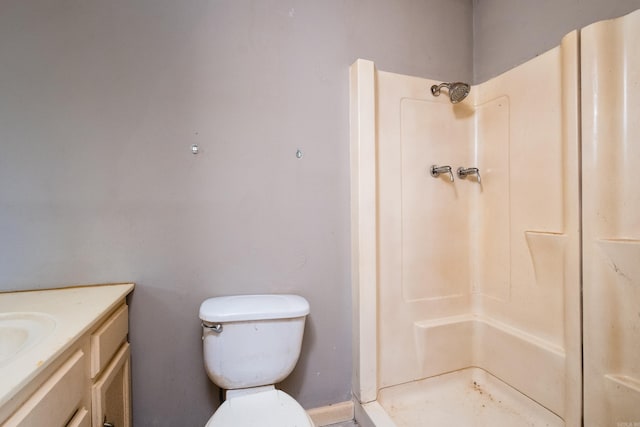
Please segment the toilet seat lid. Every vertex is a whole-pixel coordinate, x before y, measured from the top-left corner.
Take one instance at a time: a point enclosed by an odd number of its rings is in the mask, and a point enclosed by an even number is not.
[[[287,394],[279,390],[272,390],[232,398],[224,402],[214,414],[206,425],[207,427],[313,427],[313,423],[299,403]]]

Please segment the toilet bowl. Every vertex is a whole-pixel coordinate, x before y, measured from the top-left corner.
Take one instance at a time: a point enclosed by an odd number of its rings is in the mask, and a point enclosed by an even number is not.
[[[313,422],[299,403],[286,393],[274,388],[269,391],[262,391],[251,394],[243,395],[227,399],[214,414],[206,425],[206,427],[258,426],[263,427],[314,427]]]
[[[199,316],[202,321],[204,363],[207,374],[214,383],[226,391],[226,399],[207,422],[206,427],[314,427],[313,422],[299,403],[285,392],[276,389],[274,385],[288,376],[296,365],[300,352],[306,316],[309,312],[309,304],[304,298],[294,295],[241,295],[210,298],[201,303]]]

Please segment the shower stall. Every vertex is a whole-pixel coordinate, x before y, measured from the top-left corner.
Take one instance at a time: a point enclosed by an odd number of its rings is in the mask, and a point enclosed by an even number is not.
[[[584,426],[640,427],[640,153],[640,102],[635,94],[640,87],[640,11],[619,19],[600,22],[565,36],[558,47],[487,82],[472,87],[379,71],[371,61],[359,60],[351,66],[351,130],[353,318],[353,385],[357,419],[362,425],[379,427],[466,426],[580,426],[584,417]],[[447,88],[449,97],[437,97],[441,88]]]

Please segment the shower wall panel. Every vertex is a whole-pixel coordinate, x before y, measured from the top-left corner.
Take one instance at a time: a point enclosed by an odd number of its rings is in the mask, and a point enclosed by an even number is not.
[[[556,243],[566,240],[565,217],[565,186],[571,185],[574,192],[578,191],[576,167],[572,182],[565,182],[564,172],[566,159],[564,154],[562,98],[563,94],[562,69],[563,65],[561,48],[556,48],[477,87],[479,105],[482,113],[492,103],[494,109],[503,109],[508,117],[507,123],[483,120],[486,114],[479,117],[477,148],[486,178],[478,210],[483,216],[481,245],[477,260],[480,265],[494,266],[494,270],[506,272],[509,277],[480,276],[478,287],[487,314],[537,335],[555,345],[563,346],[563,264],[551,272],[554,266],[541,260],[553,251],[552,259],[563,261],[563,243]],[[492,129],[496,125],[503,129],[508,139],[496,138]],[[497,231],[508,234],[497,243],[491,236]],[[496,278],[506,290],[494,292]],[[573,40],[565,49],[576,51],[575,34]],[[577,163],[577,148],[573,140],[574,162]],[[502,216],[501,221],[489,222],[494,215]],[[573,110],[572,120],[577,123],[577,110]],[[493,256],[499,244],[497,251],[506,254],[501,257]],[[539,93],[541,87],[545,87],[544,96]],[[499,190],[492,192],[492,186],[499,186]],[[556,280],[543,280],[547,275]],[[493,197],[485,197],[485,192]]]
[[[458,167],[472,164],[473,111],[465,104],[452,105],[445,95],[434,98],[429,89],[435,81],[376,71],[377,100],[376,107],[377,130],[378,262],[378,364],[380,388],[466,367],[471,359],[470,341],[464,330],[456,331],[447,328],[430,331],[428,338],[416,323],[469,313],[471,297],[470,278],[470,215],[472,186],[459,184],[446,173],[434,178],[429,172],[432,165]]]
[[[622,18],[597,23],[583,29],[581,42],[583,126],[582,137],[583,210],[584,320],[584,400],[585,426],[640,426],[640,194],[638,174],[640,168],[640,99],[637,95],[640,88],[640,11]]]
[[[398,170],[388,171],[389,181],[393,179],[400,190],[399,197],[399,249],[401,272],[402,298],[407,303],[428,300],[460,297],[469,293],[469,230],[468,215],[471,199],[457,186],[449,175],[445,174],[434,180],[430,173],[430,164],[452,165],[455,174],[455,164],[469,164],[468,147],[471,134],[469,120],[450,120],[452,108],[450,104],[437,103],[430,100],[405,98],[399,100],[400,136],[391,147],[381,143],[381,149],[386,149],[400,155]],[[421,90],[426,93],[424,85]]]
[[[474,279],[474,313],[487,319],[479,330],[482,336],[476,359],[479,365],[560,416],[570,425],[578,425],[580,418],[580,288],[578,131],[577,32],[566,35],[560,46],[496,78],[476,87],[477,136],[475,144],[479,167],[483,173],[483,186],[471,215],[478,215],[477,248],[472,258],[476,263]]]

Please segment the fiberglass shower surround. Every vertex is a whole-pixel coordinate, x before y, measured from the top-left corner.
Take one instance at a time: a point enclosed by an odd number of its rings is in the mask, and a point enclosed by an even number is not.
[[[614,426],[640,421],[640,261],[640,190],[636,174],[640,167],[640,100],[622,95],[640,86],[640,30],[640,11],[622,18],[595,24],[565,36],[560,46],[489,81],[473,87],[462,103],[436,96],[438,82],[376,70],[372,62],[359,60],[351,66],[352,240],[354,323],[354,393],[361,405],[362,425],[388,426],[465,425],[467,409],[486,426],[543,425],[580,427],[583,414],[586,427]],[[486,396],[503,396],[490,403]]]

